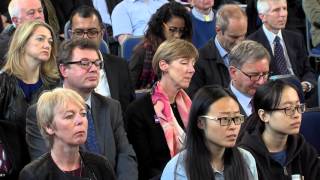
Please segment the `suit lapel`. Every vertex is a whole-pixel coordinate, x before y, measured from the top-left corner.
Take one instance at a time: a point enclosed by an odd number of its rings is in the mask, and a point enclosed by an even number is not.
[[[295,54],[294,50],[290,45],[294,42],[291,42],[291,39],[295,37],[289,37],[285,30],[282,30],[282,34],[284,42],[285,43],[286,49],[289,59],[292,69],[296,75],[297,72],[294,70],[298,69],[296,67],[296,63],[294,62],[295,58]]]

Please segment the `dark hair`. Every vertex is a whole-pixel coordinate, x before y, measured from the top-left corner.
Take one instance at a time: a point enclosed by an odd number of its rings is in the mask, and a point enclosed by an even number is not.
[[[186,148],[185,163],[185,167],[187,175],[189,180],[210,179],[210,180],[214,179],[214,175],[212,167],[210,163],[211,157],[211,153],[208,148],[206,144],[206,140],[205,135],[202,129],[198,128],[198,120],[200,116],[207,114],[210,106],[215,102],[220,99],[224,97],[231,97],[236,101],[235,97],[221,87],[219,86],[213,85],[211,86],[205,86],[200,89],[195,95],[192,101],[192,105],[191,110],[189,116],[189,123],[187,131]],[[248,179],[247,170],[245,167],[241,154],[237,148],[226,148],[224,155],[224,175],[226,180],[231,179],[236,179],[241,180]]]
[[[70,16],[70,27],[72,27],[73,22],[73,18],[75,15],[79,15],[82,18],[88,18],[94,16],[96,16],[98,18],[99,24],[102,29],[104,29],[104,27],[102,19],[100,13],[94,8],[86,5],[82,5],[84,6],[81,6],[73,11]]]
[[[174,2],[167,3],[162,6],[153,14],[148,23],[148,28],[145,33],[145,38],[142,44],[147,43],[151,45],[156,50],[161,43],[166,40],[163,30],[163,23],[164,23],[168,22],[171,18],[176,17],[182,18],[184,20],[185,24],[185,32],[182,34],[181,39],[191,41],[192,35],[192,23],[190,17],[187,10],[184,6],[179,3],[172,1]]]
[[[290,87],[293,88],[299,95],[299,91],[297,88],[293,83],[288,80],[280,79],[276,79],[278,80],[272,80],[261,86],[257,89],[252,101],[253,103],[253,116],[252,121],[255,121],[254,125],[262,125],[264,128],[264,123],[262,123],[258,114],[258,109],[262,109],[267,111],[278,107],[280,103],[284,88]]]

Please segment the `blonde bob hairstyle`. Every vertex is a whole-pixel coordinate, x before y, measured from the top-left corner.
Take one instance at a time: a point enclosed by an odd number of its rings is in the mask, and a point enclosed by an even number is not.
[[[53,40],[52,45],[50,57],[48,61],[44,62],[40,65],[40,76],[44,84],[47,84],[51,82],[55,82],[59,78],[59,74],[57,69],[56,60],[56,38],[54,33],[51,27],[47,24],[43,22],[38,20],[28,21],[20,25],[16,30],[12,38],[7,55],[6,63],[3,68],[3,71],[7,72],[8,74],[13,75],[20,79],[24,79],[26,76],[25,68],[22,62],[24,59],[25,47],[29,39],[37,28],[41,26],[47,28],[51,32],[52,40]]]
[[[51,135],[47,133],[46,128],[50,128],[54,129],[56,128],[54,120],[55,115],[57,115],[57,111],[58,107],[64,109],[66,109],[68,103],[73,103],[77,106],[84,109],[86,107],[84,99],[76,92],[74,90],[63,88],[57,88],[52,90],[44,92],[39,98],[37,104],[36,117],[37,115],[37,123],[41,133],[44,138],[47,142],[50,148],[52,148],[54,141],[54,135]]]
[[[155,53],[154,57],[153,55],[152,66],[154,71],[157,75],[160,80],[162,73],[162,72],[159,66],[159,62],[162,60],[167,61],[165,62],[169,64],[173,61],[177,60],[181,58],[192,59],[193,57],[196,61],[197,60],[199,56],[197,50],[192,43],[182,39],[170,39],[172,40],[167,40],[160,44],[160,45]]]

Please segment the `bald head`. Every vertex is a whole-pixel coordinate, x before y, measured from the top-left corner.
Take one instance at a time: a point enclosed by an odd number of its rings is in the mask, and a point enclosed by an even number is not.
[[[10,4],[9,2],[8,10],[11,17],[12,22],[17,26],[18,26],[24,22],[30,20],[34,20],[38,19],[44,21],[44,17],[43,10],[40,0],[11,0]]]

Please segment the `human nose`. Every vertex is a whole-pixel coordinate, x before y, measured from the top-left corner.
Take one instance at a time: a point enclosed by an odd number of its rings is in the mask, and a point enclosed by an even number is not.
[[[85,122],[83,121],[87,121],[87,120],[86,116],[83,116],[79,114],[75,117],[75,123],[78,127],[78,125],[81,125]]]

